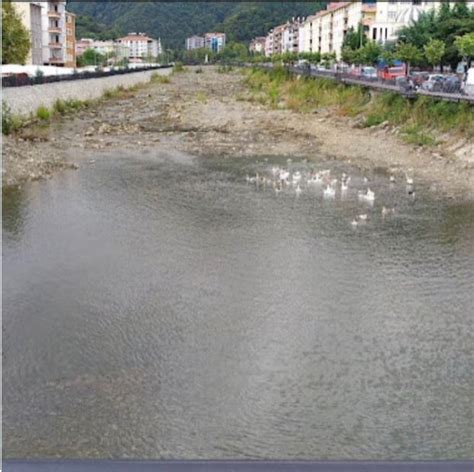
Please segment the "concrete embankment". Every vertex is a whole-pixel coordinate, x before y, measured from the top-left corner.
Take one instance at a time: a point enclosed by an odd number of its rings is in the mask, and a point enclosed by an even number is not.
[[[149,71],[135,72],[127,74],[90,79],[57,82],[39,85],[5,88],[3,90],[3,99],[9,106],[13,114],[23,116],[31,113],[35,113],[40,106],[51,108],[56,100],[91,100],[99,98],[108,90],[114,89],[120,86],[127,88],[142,83],[148,82],[153,74],[167,75],[171,73],[171,69],[158,69]]]

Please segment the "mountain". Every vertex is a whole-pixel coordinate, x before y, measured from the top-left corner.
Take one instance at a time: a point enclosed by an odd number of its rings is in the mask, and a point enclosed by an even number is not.
[[[166,48],[182,48],[186,37],[210,31],[222,31],[228,35],[228,41],[248,41],[256,36],[265,35],[268,30],[292,17],[311,15],[324,6],[326,2],[135,2],[118,2],[111,0],[104,0],[96,2],[73,1],[68,3],[68,9],[78,14],[77,37],[111,37],[133,31],[145,32],[153,37],[161,37],[163,43]]]

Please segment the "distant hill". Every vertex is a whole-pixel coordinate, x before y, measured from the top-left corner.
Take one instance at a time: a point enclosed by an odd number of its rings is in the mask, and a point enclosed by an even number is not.
[[[138,31],[147,33],[154,37],[161,37],[164,46],[168,48],[177,48],[184,47],[185,38],[194,34],[201,34],[208,31],[222,31],[228,35],[228,41],[241,41],[246,42],[256,36],[265,35],[268,30],[292,17],[312,15],[328,2],[120,2],[105,0],[96,2],[68,2],[68,8],[79,15],[77,23],[77,37],[103,38],[120,35],[132,31]]]

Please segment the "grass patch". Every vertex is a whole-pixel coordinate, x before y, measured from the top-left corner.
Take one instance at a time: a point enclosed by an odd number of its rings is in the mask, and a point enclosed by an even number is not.
[[[294,77],[279,66],[270,71],[254,68],[246,71],[245,81],[251,92],[250,101],[264,104],[274,108],[284,103],[287,108],[304,113],[318,109],[331,109],[338,115],[353,117],[360,116],[364,118],[364,126],[369,127],[376,126],[386,121],[390,126],[403,126],[403,139],[412,144],[422,146],[434,146],[437,142],[433,135],[437,132],[450,132],[459,134],[470,138],[474,137],[474,115],[472,106],[466,103],[444,102],[421,96],[414,100],[409,100],[393,92],[375,93],[372,98],[368,90],[361,87],[343,85],[329,79],[319,78]]]
[[[217,68],[217,73],[223,74],[233,72],[234,70],[234,68],[232,66],[228,65],[222,65]]]
[[[186,70],[181,62],[176,62],[173,67],[172,72],[175,73],[182,73],[186,71]]]
[[[157,73],[153,73],[151,76],[150,82],[153,83],[163,84],[167,84],[171,83],[171,81],[169,77],[164,75],[161,75]]]
[[[13,115],[9,106],[5,101],[2,101],[2,134],[8,135],[17,131],[24,125],[23,121],[20,117]]]
[[[48,108],[44,106],[40,106],[36,111],[36,117],[41,121],[49,121],[51,117],[51,113],[49,109]]]
[[[202,103],[207,103],[208,99],[207,93],[200,91],[196,93],[196,100],[197,100]]]

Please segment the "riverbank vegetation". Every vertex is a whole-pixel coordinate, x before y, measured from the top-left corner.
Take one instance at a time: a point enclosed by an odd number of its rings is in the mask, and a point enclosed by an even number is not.
[[[439,101],[426,97],[409,100],[393,92],[374,93],[363,87],[341,84],[329,79],[317,78],[296,77],[283,68],[279,67],[269,71],[255,68],[244,72],[247,76],[246,82],[252,93],[251,100],[276,108],[288,108],[302,113],[315,112],[323,109],[340,116],[345,116],[356,120],[364,127],[372,127],[381,125],[394,127],[406,142],[419,145],[435,145],[440,135],[446,133],[461,135],[470,138],[474,138],[474,114],[471,105]]]
[[[38,107],[36,111],[28,116],[20,116],[13,114],[7,102],[2,101],[2,135],[8,135],[22,132],[23,128],[28,128],[27,136],[31,137],[35,135],[34,130],[36,126],[40,135],[44,135],[44,128],[57,119],[63,116],[72,114],[82,109],[98,105],[107,100],[132,98],[137,91],[149,83],[144,83],[126,87],[121,85],[117,87],[105,90],[101,97],[93,100],[83,100],[71,99],[65,100],[57,99],[51,108],[42,105]],[[156,83],[165,84],[170,83],[170,79],[166,76],[162,76],[158,74],[153,74],[150,79],[150,83]]]

